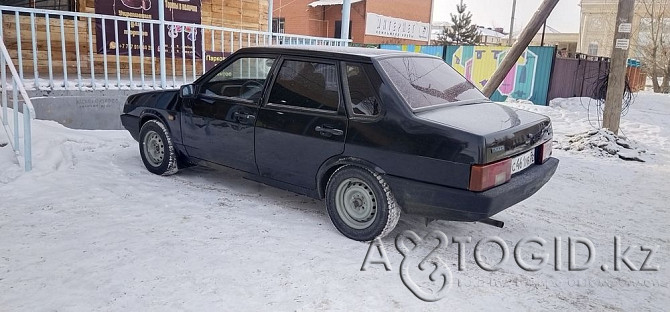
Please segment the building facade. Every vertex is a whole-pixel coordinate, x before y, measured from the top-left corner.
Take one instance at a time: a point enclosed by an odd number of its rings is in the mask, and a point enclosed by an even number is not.
[[[201,24],[207,25],[263,31],[267,30],[267,22],[268,0],[179,0],[177,4],[182,3],[186,3],[190,5],[197,5],[201,12]],[[115,0],[14,0],[12,1],[0,1],[0,5],[31,8],[79,12],[96,13],[96,6],[101,3],[106,3],[115,2]],[[123,0],[124,5],[132,7],[144,8],[148,11],[157,6],[156,1],[148,0]],[[169,0],[165,0],[167,7],[174,1]]]
[[[352,0],[350,19],[350,39],[357,44],[427,44],[430,38],[430,25],[433,0],[395,0],[391,3],[387,0]],[[273,31],[282,33],[334,38],[340,38],[342,14],[342,0],[273,0]]]
[[[580,33],[578,47],[578,52],[596,56],[601,56],[610,57],[613,43],[613,37],[616,25],[616,17],[618,0],[581,0],[581,8]],[[665,30],[664,37],[670,39],[670,1],[666,0],[636,0],[634,17],[632,22],[632,26],[629,53],[629,57],[634,58],[641,57],[642,49],[649,44],[648,38],[650,33],[650,27],[649,23],[651,16],[651,12],[666,12],[660,17],[664,25],[663,29]],[[655,10],[650,10],[652,3]]]
[[[504,34],[502,28],[494,28],[478,27],[479,37],[479,45],[499,45],[506,44],[508,40],[505,39],[509,36]]]
[[[545,27],[541,28],[539,32],[534,36],[530,46],[556,46],[558,55],[565,57],[574,56],[577,51],[579,40],[579,33],[563,33],[548,25]]]

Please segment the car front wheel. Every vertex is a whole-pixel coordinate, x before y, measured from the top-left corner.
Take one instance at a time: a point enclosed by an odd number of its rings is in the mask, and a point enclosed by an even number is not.
[[[172,143],[171,135],[164,124],[157,120],[150,120],[142,125],[140,132],[140,138],[139,147],[142,160],[147,170],[155,174],[162,175],[170,175],[176,173],[178,170],[176,153]]]
[[[369,241],[379,237],[383,237],[394,229],[400,216],[400,209],[389,187],[380,174],[355,166],[345,166],[336,170],[329,180],[326,189],[326,206],[330,217],[335,227],[345,236],[358,241]]]

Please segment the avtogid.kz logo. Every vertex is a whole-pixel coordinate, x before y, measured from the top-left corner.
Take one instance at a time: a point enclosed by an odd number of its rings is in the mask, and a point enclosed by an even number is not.
[[[396,237],[395,244],[398,251],[403,257],[400,267],[400,272],[401,280],[410,291],[421,300],[430,302],[437,301],[444,298],[451,287],[453,280],[453,276],[449,268],[444,261],[438,257],[437,252],[446,248],[448,244],[448,238],[443,232],[437,231],[432,231],[422,238],[412,231],[407,230],[402,232]],[[370,264],[383,264],[387,272],[392,270],[391,264],[381,240],[378,238],[371,242],[362,266],[360,271],[365,271]],[[438,284],[438,289],[434,291],[429,289],[422,288],[410,275],[410,269],[417,268],[422,271],[432,270],[429,276],[430,281]],[[437,240],[437,245],[427,255],[423,256],[419,247],[429,244],[434,240]],[[376,259],[372,259],[371,254],[376,250],[381,258]],[[413,245],[411,248],[407,246],[408,241]]]
[[[535,272],[549,267],[556,271],[585,271],[595,266],[604,272],[612,269],[616,272],[626,268],[629,272],[644,271],[658,271],[660,266],[652,264],[652,258],[661,246],[622,246],[620,237],[614,236],[613,257],[604,257],[612,260],[596,266],[596,247],[589,239],[582,237],[568,237],[566,247],[563,238],[555,237],[552,244],[538,236],[520,239],[511,250],[504,239],[496,236],[483,238],[475,243],[472,254],[477,267],[482,270],[490,272],[500,270],[509,260],[512,253],[515,265],[527,272]],[[445,298],[454,282],[454,277],[447,263],[440,257],[447,250],[449,242],[456,245],[458,260],[457,271],[465,271],[465,245],[473,245],[472,237],[452,237],[451,241],[443,232],[435,230],[422,237],[412,231],[406,230],[399,234],[395,240],[396,249],[403,258],[400,264],[400,279],[412,293],[421,300],[432,302]],[[372,265],[383,265],[386,271],[392,271],[392,266],[382,241],[378,238],[371,241],[360,271],[365,271]],[[500,260],[495,263],[488,263],[484,260],[496,257],[487,257],[482,254],[495,244],[501,252]],[[535,251],[530,253],[529,257],[524,257],[524,249],[531,249]],[[567,251],[567,266],[563,264],[565,248]],[[577,253],[578,246],[585,252]],[[548,265],[549,260],[553,258],[553,265]],[[637,263],[632,259],[639,259]],[[570,286],[570,279],[566,282]]]

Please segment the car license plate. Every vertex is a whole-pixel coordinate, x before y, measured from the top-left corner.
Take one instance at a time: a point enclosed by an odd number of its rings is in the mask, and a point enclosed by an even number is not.
[[[532,165],[535,161],[535,153],[534,149],[532,150],[514,158],[513,158],[511,166],[511,174],[514,174],[518,172],[522,171]]]

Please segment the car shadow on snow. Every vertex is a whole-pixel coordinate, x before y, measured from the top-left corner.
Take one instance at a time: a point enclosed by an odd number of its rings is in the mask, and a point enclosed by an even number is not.
[[[180,170],[173,178],[189,187],[196,189],[221,193],[222,200],[241,200],[265,205],[270,204],[302,213],[306,219],[323,224],[328,224],[333,232],[338,233],[332,225],[324,204],[323,200],[319,200],[267,185],[245,178],[245,174],[236,170],[224,168],[214,169],[200,166],[196,166]],[[426,218],[414,215],[401,214],[401,217],[396,227],[383,241],[392,242],[398,235],[407,230],[411,230],[422,236],[434,230],[442,231],[450,235],[457,235],[495,229],[487,225],[469,222],[433,221],[426,224]],[[227,205],[223,201],[220,205]]]
[[[220,192],[229,197],[247,199],[251,201],[257,201],[264,204],[277,204],[292,209],[307,212],[311,214],[319,215],[322,218],[328,219],[323,201],[314,199],[291,192],[270,186],[245,178],[246,174],[240,172],[232,169],[223,168],[217,169],[197,166],[181,170],[175,176],[178,181],[187,185],[195,188]]]

